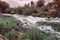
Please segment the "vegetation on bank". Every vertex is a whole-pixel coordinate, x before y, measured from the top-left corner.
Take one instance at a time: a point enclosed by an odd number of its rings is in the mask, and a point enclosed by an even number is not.
[[[59,3],[60,1],[58,0],[59,1],[54,0],[53,2],[46,4],[48,5],[44,5],[45,3],[45,1],[44,0],[40,0],[35,4],[32,0],[31,2],[31,6],[28,5],[30,4],[25,4],[25,6],[24,7],[20,7],[20,6],[16,8],[10,8],[8,4],[7,3],[5,4],[6,8],[4,8],[5,10],[3,11],[0,12],[6,13],[15,14],[28,15],[36,16],[41,17],[60,17],[60,8]],[[0,10],[2,6],[3,7],[5,6],[3,6],[5,2],[3,4],[3,1],[1,1],[2,5],[1,3]],[[57,4],[57,2],[58,2],[58,3]],[[2,9],[3,9],[3,8],[2,8]]]
[[[2,17],[1,15],[0,20],[0,33],[5,34],[3,33],[8,32],[15,28],[16,28],[16,27],[18,23],[18,21],[11,18]]]
[[[20,22],[12,18],[8,18],[6,17],[0,16],[0,34],[1,34],[10,40],[14,40],[14,37],[15,39],[18,35],[17,31],[14,30],[17,30],[17,27],[19,23]],[[15,36],[16,36],[16,37],[15,38]]]

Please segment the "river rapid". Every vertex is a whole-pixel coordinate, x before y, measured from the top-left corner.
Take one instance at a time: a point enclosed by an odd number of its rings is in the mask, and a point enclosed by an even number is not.
[[[40,24],[45,22],[50,23],[59,23],[60,25],[60,18],[56,18],[58,17],[54,18],[50,17],[52,18],[43,18],[39,17],[27,16],[15,14],[0,14],[1,15],[5,16],[9,16],[13,17],[17,20],[21,21],[21,27],[32,29],[30,28],[36,28],[46,33],[52,33],[58,35],[60,35],[60,32],[57,31],[52,28],[54,27],[47,25],[42,25]]]

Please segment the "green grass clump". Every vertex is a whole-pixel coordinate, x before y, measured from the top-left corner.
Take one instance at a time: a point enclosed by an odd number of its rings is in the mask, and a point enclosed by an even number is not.
[[[26,33],[19,37],[18,40],[60,40],[60,37],[59,39],[56,35],[50,34],[45,34],[45,33],[40,31],[40,30],[33,29],[32,31],[32,29],[30,30]]]
[[[11,28],[13,28],[17,26],[18,23],[19,22],[11,18],[0,17],[0,24],[3,24],[4,28],[6,28],[7,30],[7,28],[11,30]]]
[[[18,36],[18,33],[14,31],[10,31],[10,32],[5,34],[6,37],[10,40],[14,40],[15,37],[15,40]]]
[[[19,22],[16,20],[12,18],[8,18],[0,16],[0,23],[2,27],[1,26],[2,30],[0,33],[4,35],[6,33],[7,33],[13,29],[14,29],[18,26]]]

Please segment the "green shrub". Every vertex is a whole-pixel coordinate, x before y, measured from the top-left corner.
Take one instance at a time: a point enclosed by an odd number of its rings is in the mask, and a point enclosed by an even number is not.
[[[12,13],[10,14],[16,13],[16,8],[8,8],[4,11],[7,13]]]
[[[46,6],[45,6],[41,8],[38,12],[39,15],[45,15],[48,10]]]
[[[10,31],[10,32],[5,34],[5,35],[8,39],[13,40],[13,39],[18,37],[18,33],[14,31]]]
[[[19,7],[17,8],[16,9],[16,13],[18,14],[22,14],[23,8],[24,7]]]
[[[22,12],[23,15],[31,15],[33,13],[34,9],[35,8],[29,7],[24,7],[23,11]]]
[[[33,7],[18,7],[17,10],[18,15],[19,14],[26,15],[30,15],[34,13],[36,13],[36,9]]]

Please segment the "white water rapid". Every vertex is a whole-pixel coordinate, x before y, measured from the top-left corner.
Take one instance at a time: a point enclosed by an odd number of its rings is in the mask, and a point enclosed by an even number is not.
[[[60,23],[60,18],[53,18],[55,19],[51,18],[50,19],[49,21],[48,18],[43,18],[30,16],[27,16],[15,14],[0,14],[6,16],[11,16],[15,18],[17,20],[21,21],[23,23],[22,27],[31,28],[35,28],[33,27],[37,28],[42,31],[46,33],[51,33],[60,35],[60,32],[54,30],[52,26],[42,25],[39,24],[39,26],[37,22],[42,22],[55,23]]]

